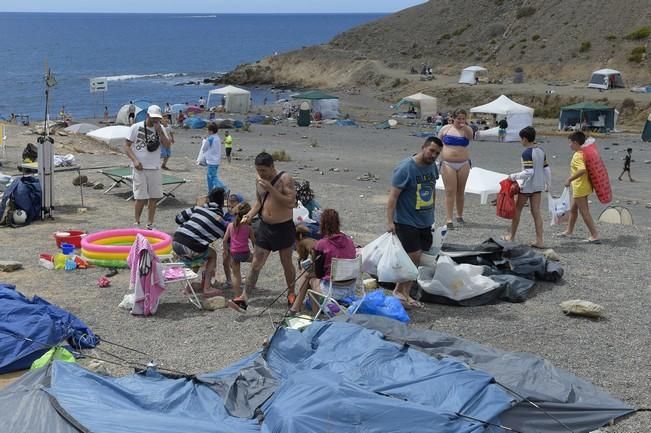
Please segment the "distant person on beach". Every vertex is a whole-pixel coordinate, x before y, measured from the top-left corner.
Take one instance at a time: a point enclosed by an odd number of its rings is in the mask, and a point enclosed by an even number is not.
[[[570,174],[565,183],[566,188],[572,186],[572,201],[568,225],[565,231],[560,234],[561,237],[570,237],[573,233],[579,212],[588,229],[590,236],[585,242],[596,244],[601,243],[595,224],[590,212],[588,198],[593,191],[593,187],[590,180],[585,164],[581,147],[586,142],[586,137],[584,133],[580,132],[575,132],[568,136],[570,147],[574,152],[570,165]]]
[[[62,106],[59,113],[59,117],[61,121],[65,121],[66,119],[66,117],[65,106]]]
[[[183,127],[184,120],[186,119],[184,114],[182,110],[179,110],[179,112],[177,118],[177,127]]]
[[[502,118],[498,123],[498,141],[501,142],[505,142],[508,125],[506,118]]]
[[[255,233],[256,244],[254,249],[252,265],[243,290],[240,295],[229,301],[229,306],[237,311],[245,312],[248,305],[248,295],[256,286],[259,275],[271,252],[278,251],[283,269],[288,292],[287,299],[288,307],[291,307],[296,299],[295,292],[295,270],[292,260],[296,231],[293,220],[293,209],[296,204],[295,182],[291,176],[283,171],[277,171],[272,156],[266,152],[262,152],[255,157],[256,178],[256,201],[251,210],[242,220],[242,224],[250,224],[255,216],[259,216],[261,222]]]
[[[391,187],[387,205],[387,231],[396,234],[405,250],[416,266],[419,266],[422,253],[430,250],[433,241],[432,228],[435,221],[435,185],[439,175],[435,162],[443,148],[443,144],[438,137],[429,137],[423,143],[418,153],[400,162],[394,169],[391,183]],[[406,308],[423,307],[423,304],[410,297],[411,281],[398,283],[393,293]]]
[[[170,125],[172,124],[172,109],[168,101],[165,105],[164,110],[163,112],[165,117],[167,118]]]
[[[133,168],[132,178],[133,194],[135,201],[135,225],[140,226],[142,210],[147,202],[148,208],[147,229],[153,229],[157,201],[163,196],[162,189],[162,182],[160,166],[160,146],[169,147],[170,142],[161,125],[162,113],[159,106],[151,105],[147,110],[146,119],[131,126],[130,134],[125,143],[124,148],[125,152],[131,161]]]
[[[199,108],[204,109],[205,107],[205,102],[206,102],[203,96],[201,96],[198,101]]]
[[[441,170],[441,174],[445,188],[446,222],[449,230],[454,229],[453,218],[455,203],[457,215],[456,223],[460,225],[466,224],[463,218],[465,186],[470,172],[470,156],[469,147],[474,131],[466,124],[467,111],[457,108],[447,120],[453,120],[451,124],[446,125],[439,131],[439,137],[443,144]]]
[[[167,136],[170,142],[169,147],[161,146],[161,159],[162,157],[161,169],[165,170],[169,170],[167,163],[172,154],[172,146],[175,142],[174,134],[171,129],[171,125],[167,117],[164,116],[161,120],[161,123],[163,127],[163,130]]]
[[[221,99],[221,105],[224,109],[225,110],[226,105],[226,101],[225,96],[222,96]]]
[[[132,100],[129,102],[128,111],[128,121],[129,125],[133,125],[135,122],[136,107]]]
[[[624,174],[625,173],[627,173],[629,178],[630,182],[634,182],[634,181],[631,176],[631,167],[630,169],[631,164],[632,148],[628,148],[627,153],[624,158],[624,165],[622,173],[619,175],[618,180],[621,181]]]
[[[233,146],[233,138],[231,134],[227,131],[225,133],[224,144],[225,152],[229,165],[231,162],[231,157]]]
[[[108,123],[109,119],[109,113],[108,106],[105,106],[104,109],[104,122],[107,123]]]
[[[511,223],[510,234],[501,238],[507,241],[513,241],[516,235],[522,211],[528,201],[535,227],[536,241],[531,246],[535,248],[544,248],[543,231],[543,222],[540,208],[541,204],[542,192],[549,189],[551,182],[551,171],[544,150],[535,144],[536,130],[530,126],[521,130],[519,134],[524,150],[521,155],[522,171],[508,176],[512,180],[517,181],[520,185],[520,192],[517,196],[516,211]]]
[[[218,135],[218,126],[213,122],[208,125],[209,136],[204,139],[202,144],[201,151],[207,167],[207,171],[206,175],[208,191],[211,191],[215,188],[222,188],[228,190],[218,176],[219,165],[220,165],[223,153],[223,149],[221,141]]]

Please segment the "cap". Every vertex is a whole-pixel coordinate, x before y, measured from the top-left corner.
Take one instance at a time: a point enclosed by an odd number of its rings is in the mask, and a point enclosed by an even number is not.
[[[162,114],[161,109],[158,105],[152,105],[148,107],[147,111],[147,115],[152,118],[162,118]]]

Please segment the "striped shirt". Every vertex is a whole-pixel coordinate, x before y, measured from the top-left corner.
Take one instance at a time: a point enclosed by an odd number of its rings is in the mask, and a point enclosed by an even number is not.
[[[223,219],[223,213],[222,208],[216,203],[212,202],[202,206],[196,206],[184,210],[176,216],[175,221],[179,226],[173,236],[173,240],[197,252],[204,252],[212,242],[223,237],[228,224]]]

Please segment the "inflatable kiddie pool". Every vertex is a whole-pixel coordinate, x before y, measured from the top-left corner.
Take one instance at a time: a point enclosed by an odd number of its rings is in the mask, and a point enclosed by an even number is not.
[[[90,234],[84,237],[81,241],[81,249],[82,257],[87,260],[92,264],[105,267],[127,267],[126,261],[137,234],[140,234],[146,237],[157,255],[169,254],[172,249],[172,240],[171,236],[163,232],[152,230],[147,230],[135,228],[129,228],[125,229],[117,229],[102,231]]]

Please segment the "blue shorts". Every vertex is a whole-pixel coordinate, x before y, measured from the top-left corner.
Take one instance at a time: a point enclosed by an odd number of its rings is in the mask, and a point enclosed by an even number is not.
[[[171,147],[168,148],[164,146],[161,146],[160,151],[161,158],[168,158],[170,157],[172,153],[171,151]]]

